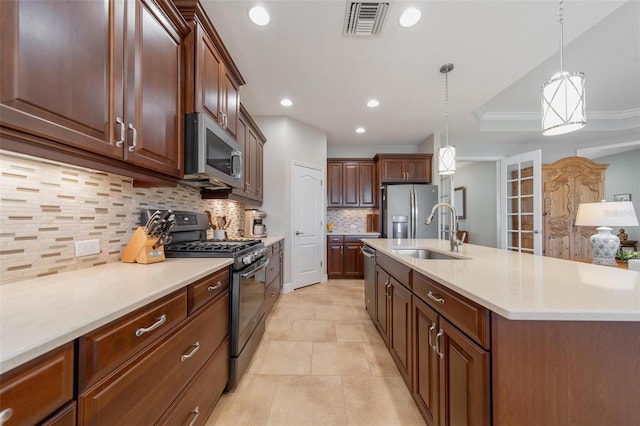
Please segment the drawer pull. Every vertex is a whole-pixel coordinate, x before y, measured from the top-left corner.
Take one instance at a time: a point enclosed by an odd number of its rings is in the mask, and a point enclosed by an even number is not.
[[[437,346],[433,344],[432,343],[432,331],[434,331],[436,327],[436,323],[432,323],[431,327],[429,329],[428,339],[428,343],[431,348],[434,352],[437,352]]]
[[[4,424],[4,422],[8,421],[12,416],[13,415],[13,411],[12,408],[8,408],[1,411],[0,412],[0,425]]]
[[[200,348],[200,344],[198,340],[193,346],[193,349],[187,354],[181,356],[180,360],[183,362],[188,359],[195,355],[195,354]]]
[[[198,418],[200,413],[199,411],[199,407],[197,407],[189,414],[194,414],[194,416],[188,426],[193,426]]]
[[[167,318],[166,314],[163,314],[162,316],[158,318],[156,322],[150,326],[146,328],[139,328],[135,333],[136,336],[139,337],[148,332],[150,332],[156,329],[166,322]]]
[[[445,304],[445,300],[442,298],[434,294],[433,292],[429,291],[428,293],[428,297],[432,300],[436,302],[444,305]]]
[[[213,286],[208,286],[207,290],[210,291],[208,292],[214,291],[221,287],[224,284],[220,281],[219,281]]]
[[[444,352],[440,352],[440,337],[444,334],[442,329],[440,329],[436,336],[436,352],[442,360],[444,357]]]

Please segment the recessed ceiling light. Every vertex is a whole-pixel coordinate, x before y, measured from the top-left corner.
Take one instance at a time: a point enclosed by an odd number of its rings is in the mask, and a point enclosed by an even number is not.
[[[292,106],[293,103],[292,102],[289,98],[285,98],[281,100],[280,103],[283,106],[288,107]]]
[[[363,127],[359,127],[355,129],[356,133],[365,133],[365,129]]]
[[[421,18],[421,12],[417,8],[411,7],[405,10],[400,17],[399,22],[402,27],[410,27],[416,24]]]
[[[255,6],[249,10],[249,17],[253,23],[260,26],[264,26],[268,24],[270,20],[270,16],[264,7],[260,6]]]
[[[372,99],[368,101],[367,104],[368,107],[373,108],[379,106],[379,101],[375,99]]]

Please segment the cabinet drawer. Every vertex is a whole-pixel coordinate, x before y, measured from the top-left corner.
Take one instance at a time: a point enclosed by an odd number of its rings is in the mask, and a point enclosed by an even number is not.
[[[0,378],[0,412],[8,409],[12,409],[12,414],[7,424],[12,425],[34,424],[40,422],[65,404],[73,399],[74,367],[74,360],[73,343],[69,343],[4,374]]]
[[[158,424],[164,425],[201,425],[205,424],[211,412],[227,384],[229,375],[229,339],[222,343],[203,367],[189,384],[187,389],[174,403]]]
[[[344,242],[351,243],[362,243],[361,240],[364,237],[358,236],[344,236]]]
[[[280,277],[276,276],[269,286],[265,289],[265,313],[268,315],[270,311],[279,297],[280,293]]]
[[[230,280],[230,275],[229,268],[227,267],[222,270],[216,272],[188,286],[187,292],[188,296],[188,313],[190,314],[220,294],[225,290],[229,288]]]
[[[211,304],[196,313],[178,329],[155,342],[116,371],[83,394],[78,398],[79,414],[79,424],[111,425],[118,424],[153,424],[180,393],[213,352],[228,335],[229,323],[229,291],[222,294]]]
[[[81,392],[91,384],[103,377],[119,365],[166,332],[181,321],[186,318],[187,299],[185,290],[181,290],[142,308],[95,331],[79,338],[79,351],[78,355],[80,360],[78,371],[79,391]]]
[[[436,282],[418,273],[414,273],[413,286],[413,290],[416,295],[455,325],[482,346],[489,349],[489,311],[485,308],[470,300],[450,290]]]
[[[266,276],[265,281],[265,285],[269,285],[280,272],[280,266],[279,257],[277,254],[271,256],[265,272]]]
[[[327,237],[327,241],[331,243],[336,243],[334,242],[341,243],[343,242],[343,236],[341,235],[330,235],[328,236]]]
[[[396,279],[407,288],[411,289],[411,269],[406,266],[379,252],[378,253],[376,259],[376,263]]]

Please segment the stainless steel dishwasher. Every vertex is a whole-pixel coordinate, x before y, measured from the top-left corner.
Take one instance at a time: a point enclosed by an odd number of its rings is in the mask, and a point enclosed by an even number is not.
[[[372,320],[375,320],[376,296],[375,288],[376,282],[376,251],[366,245],[361,248],[361,251],[364,256],[364,288],[365,306]]]

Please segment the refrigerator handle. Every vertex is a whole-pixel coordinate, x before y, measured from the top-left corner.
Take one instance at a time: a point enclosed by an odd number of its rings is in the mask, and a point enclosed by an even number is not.
[[[416,237],[416,195],[415,188],[412,187],[410,193],[410,213],[409,234],[410,238],[415,239]]]

